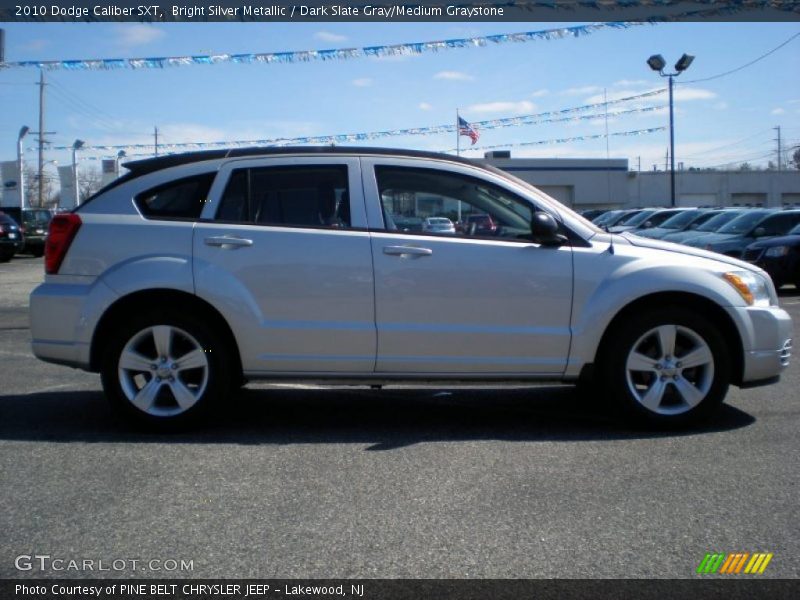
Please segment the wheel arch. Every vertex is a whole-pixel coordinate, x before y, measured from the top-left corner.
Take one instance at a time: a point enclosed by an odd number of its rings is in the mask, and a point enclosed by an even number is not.
[[[735,385],[740,385],[743,379],[744,367],[744,352],[740,335],[735,323],[723,308],[711,300],[698,294],[686,292],[657,292],[635,299],[623,307],[615,314],[602,334],[592,365],[597,365],[599,357],[605,352],[610,350],[610,346],[613,342],[613,333],[619,325],[632,315],[638,312],[654,309],[662,309],[672,307],[687,308],[699,313],[716,325],[730,350],[731,368],[731,382]]]
[[[173,289],[149,289],[131,293],[118,299],[106,310],[95,328],[92,338],[90,352],[90,371],[99,373],[103,357],[104,343],[116,326],[130,314],[141,311],[142,305],[179,309],[185,313],[195,313],[212,325],[223,338],[230,351],[235,372],[242,376],[242,363],[235,337],[227,321],[215,307],[206,301],[190,293]]]

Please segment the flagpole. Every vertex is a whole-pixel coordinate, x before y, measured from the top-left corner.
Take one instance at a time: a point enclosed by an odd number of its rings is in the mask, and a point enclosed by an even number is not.
[[[457,156],[460,156],[460,146],[459,123],[459,110],[457,107],[456,112],[456,127],[455,129],[457,141],[457,149],[456,147],[457,152]]]
[[[459,111],[457,107],[456,112],[456,127],[455,129],[457,141],[457,156],[460,156],[460,124]],[[462,203],[460,199],[458,199],[457,204],[457,223],[461,226],[462,218]]]

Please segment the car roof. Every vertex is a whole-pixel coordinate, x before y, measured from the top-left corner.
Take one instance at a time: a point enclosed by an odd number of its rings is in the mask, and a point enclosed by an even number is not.
[[[245,157],[293,155],[304,154],[345,155],[364,155],[424,158],[450,161],[475,166],[475,162],[467,159],[442,153],[424,151],[371,147],[323,146],[288,146],[284,147],[245,147],[191,152],[178,154],[172,154],[123,163],[124,167],[138,176],[147,173],[175,166],[196,162],[219,159]]]

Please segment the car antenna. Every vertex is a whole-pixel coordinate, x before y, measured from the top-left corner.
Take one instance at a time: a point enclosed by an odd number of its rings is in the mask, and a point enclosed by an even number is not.
[[[607,225],[605,228],[608,233],[610,238],[609,253],[613,255],[614,253],[615,255],[614,242],[614,234],[609,231]]]

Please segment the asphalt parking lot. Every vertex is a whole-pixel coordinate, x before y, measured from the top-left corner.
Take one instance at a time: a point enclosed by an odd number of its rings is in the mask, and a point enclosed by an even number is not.
[[[334,578],[678,578],[693,577],[706,552],[770,552],[775,555],[762,577],[800,577],[800,510],[798,478],[800,368],[795,360],[778,385],[743,391],[733,387],[714,426],[682,433],[647,433],[629,430],[609,419],[596,406],[580,402],[568,387],[436,389],[344,389],[259,385],[248,387],[223,419],[191,433],[160,435],[139,433],[114,419],[103,399],[98,376],[36,361],[30,351],[26,295],[42,277],[41,259],[22,256],[0,268],[0,577],[178,576],[183,577]],[[71,560],[138,560],[136,569],[100,573],[89,571],[17,570],[15,557],[36,554]],[[782,303],[800,324],[800,294],[791,288],[782,292]],[[168,560],[192,562],[191,570],[165,571]]]

